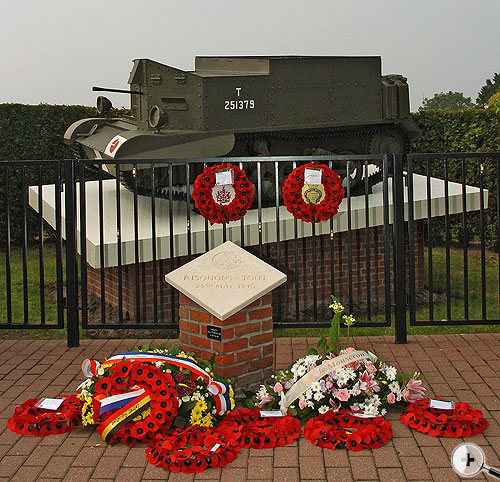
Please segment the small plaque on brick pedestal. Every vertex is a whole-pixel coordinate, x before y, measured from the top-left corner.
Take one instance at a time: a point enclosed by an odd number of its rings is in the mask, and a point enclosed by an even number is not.
[[[230,241],[221,245],[166,275],[165,280],[181,292],[221,320],[225,320],[286,281],[286,275]]]
[[[222,341],[222,329],[221,327],[213,326],[207,326],[207,338],[214,340],[221,341]]]

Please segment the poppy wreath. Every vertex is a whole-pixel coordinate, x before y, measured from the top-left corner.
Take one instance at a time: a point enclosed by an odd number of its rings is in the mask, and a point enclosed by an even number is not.
[[[157,432],[169,430],[178,411],[178,395],[175,388],[175,383],[171,375],[163,372],[152,364],[138,362],[122,361],[109,368],[106,375],[99,377],[94,386],[95,391],[92,404],[94,422],[98,425],[97,431],[103,439],[111,443],[123,442],[130,446],[137,442],[143,442],[151,439]],[[133,395],[136,390],[138,397],[126,399],[126,404],[122,401],[121,406],[115,409],[114,401],[103,408],[107,398],[114,395]]]
[[[473,408],[466,403],[456,402],[454,410],[443,410],[431,408],[429,406],[430,399],[427,398],[410,404],[400,418],[403,423],[420,432],[435,436],[451,438],[468,437],[483,433],[488,426],[488,421],[483,418],[481,411]]]
[[[184,429],[177,428],[166,434],[157,434],[146,451],[146,457],[148,461],[158,467],[169,469],[173,472],[194,473],[199,473],[210,467],[223,467],[237,458],[240,448],[238,444],[234,443],[234,439],[226,439],[222,434],[204,426],[193,425]]]
[[[43,436],[53,434],[59,434],[72,431],[78,426],[82,424],[81,413],[83,403],[74,395],[64,395],[57,398],[63,398],[64,400],[57,410],[50,410],[39,408],[35,405],[42,399],[29,399],[15,409],[13,416],[8,420],[7,427],[13,432],[24,435],[33,436]]]
[[[241,448],[253,448],[257,449],[279,447],[290,444],[301,435],[301,425],[299,420],[288,414],[282,417],[264,417],[260,415],[260,409],[256,408],[251,409],[245,408],[229,412],[215,429],[229,439],[235,438]]]
[[[336,412],[330,410],[311,419],[307,422],[304,428],[304,436],[314,444],[320,447],[334,449],[338,446],[343,447],[355,452],[360,451],[365,448],[373,449],[378,448],[392,438],[392,427],[390,423],[382,417],[363,418],[355,415],[360,412],[343,409]]]
[[[287,209],[295,218],[300,219],[306,222],[318,222],[327,220],[337,214],[340,205],[344,197],[344,190],[342,187],[342,181],[339,175],[324,164],[309,163],[298,167],[293,170],[286,179],[282,190],[284,203]],[[305,201],[302,195],[302,189],[304,185],[304,172],[306,168],[316,168],[320,167],[322,171],[322,183],[325,191],[325,195],[322,201],[317,204],[313,204]]]
[[[192,197],[196,207],[204,218],[209,220],[212,224],[217,223],[223,224],[237,220],[246,214],[247,210],[251,207],[254,195],[254,187],[247,177],[245,171],[229,163],[225,163],[216,165],[207,166],[201,174],[194,181]],[[229,168],[233,170],[234,180],[233,188],[235,193],[234,199],[229,204],[220,204],[215,201],[212,195],[212,189],[215,187],[217,171]]]

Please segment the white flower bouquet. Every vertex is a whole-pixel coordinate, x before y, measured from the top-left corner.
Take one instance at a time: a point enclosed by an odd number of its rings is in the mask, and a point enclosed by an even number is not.
[[[423,398],[425,390],[417,372],[411,378],[398,373],[396,368],[385,363],[373,353],[367,352],[368,357],[339,367],[327,373],[322,378],[312,382],[288,407],[288,411],[302,420],[306,419],[318,412],[323,413],[330,409],[337,410],[344,408],[362,411],[365,416],[384,416],[388,406],[401,402],[409,403]],[[295,361],[288,369],[273,375],[271,382],[262,384],[258,393],[247,393],[246,406],[257,406],[268,410],[279,409],[281,398],[303,377],[312,370],[337,356],[355,352],[356,348],[350,347],[338,351],[339,327],[342,319],[348,328],[356,321],[351,315],[342,317],[343,307],[334,297],[331,307],[334,311],[328,346],[326,337],[322,337],[318,344],[318,348],[309,350],[306,356]]]

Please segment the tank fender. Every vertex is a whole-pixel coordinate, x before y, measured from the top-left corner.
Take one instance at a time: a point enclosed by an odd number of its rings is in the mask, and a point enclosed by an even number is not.
[[[121,119],[97,118],[87,118],[75,122],[68,127],[64,134],[64,143],[71,146],[77,137],[86,137],[93,134],[101,125],[107,124],[111,121],[117,121]]]

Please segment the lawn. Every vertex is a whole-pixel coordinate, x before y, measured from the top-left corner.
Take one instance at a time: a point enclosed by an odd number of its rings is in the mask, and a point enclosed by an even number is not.
[[[451,315],[450,320],[477,319],[482,319],[485,307],[487,319],[500,319],[499,284],[499,263],[496,253],[487,252],[484,273],[482,273],[480,254],[477,250],[470,250],[467,258],[468,276],[465,281],[463,251],[456,249],[450,250],[450,264],[449,307],[447,302],[446,269],[446,248],[437,247],[432,249],[433,281],[434,299],[433,320],[448,320],[448,310]],[[28,324],[40,326],[38,330],[0,330],[0,338],[19,336],[50,338],[65,338],[65,331],[60,329],[47,329],[42,325],[41,302],[43,298],[44,304],[45,325],[57,324],[57,307],[55,294],[56,278],[55,243],[45,243],[44,248],[44,272],[45,288],[43,294],[40,289],[40,267],[38,246],[28,248],[26,255],[27,262],[26,279],[26,292],[28,296],[24,298],[23,249],[17,248],[11,250],[11,302],[13,323],[24,323],[26,306]],[[460,325],[457,321],[457,325],[413,327],[409,325],[408,334],[459,333],[500,332],[500,324],[490,325]],[[0,252],[0,324],[7,324],[6,252]],[[275,329],[275,336],[318,336],[327,329],[307,328],[303,329]],[[352,327],[353,336],[376,335],[394,335],[394,328],[361,328]],[[416,310],[416,320],[430,320],[430,314],[427,293],[421,297]],[[425,274],[428,279],[428,253],[425,254]],[[468,286],[468,312],[464,293],[464,286]],[[482,295],[482,278],[484,274],[485,280],[485,290],[484,301]],[[374,321],[383,319],[383,315],[379,315]]]

